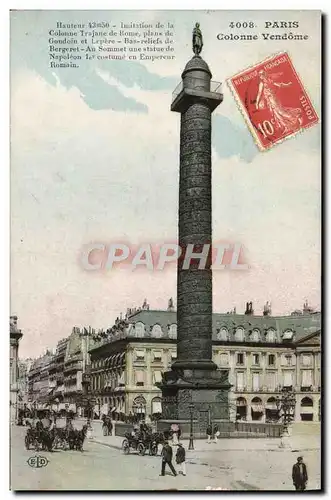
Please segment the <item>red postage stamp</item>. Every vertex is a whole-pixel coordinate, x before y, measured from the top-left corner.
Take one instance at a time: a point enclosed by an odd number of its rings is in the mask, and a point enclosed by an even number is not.
[[[285,51],[263,61],[239,73],[226,81],[233,93],[260,150],[264,151],[287,138],[291,137],[306,128],[318,123],[318,117],[314,108],[293,65],[289,56]]]

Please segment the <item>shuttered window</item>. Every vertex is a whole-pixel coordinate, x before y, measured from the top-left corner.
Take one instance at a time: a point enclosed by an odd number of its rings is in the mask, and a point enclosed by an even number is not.
[[[238,391],[242,391],[244,388],[244,373],[242,372],[237,372],[236,377],[236,381],[237,389]]]
[[[153,382],[154,384],[162,381],[162,378],[161,371],[154,371],[153,374]]]
[[[137,370],[136,372],[135,370],[135,377],[136,385],[139,386],[143,386],[145,381],[145,375],[144,371]]]

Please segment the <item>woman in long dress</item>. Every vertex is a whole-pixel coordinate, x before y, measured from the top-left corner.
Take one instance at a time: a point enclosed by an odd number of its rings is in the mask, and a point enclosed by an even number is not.
[[[283,134],[297,130],[302,125],[301,108],[296,108],[286,107],[282,105],[277,97],[277,92],[278,88],[292,86],[292,82],[285,83],[277,81],[277,79],[282,73],[268,75],[263,69],[259,73],[259,86],[256,101],[256,110],[263,109],[267,107],[271,114],[272,118],[272,122],[276,127],[278,129],[283,129]]]

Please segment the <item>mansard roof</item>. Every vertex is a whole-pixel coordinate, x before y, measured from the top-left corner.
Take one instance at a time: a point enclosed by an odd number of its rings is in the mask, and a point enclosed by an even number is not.
[[[321,329],[321,313],[303,315],[279,316],[254,316],[256,315],[213,313],[212,340],[215,342],[230,342],[288,343],[292,343],[308,336]],[[129,326],[110,335],[98,342],[90,345],[89,352],[106,344],[129,338],[135,337],[143,339],[152,339],[156,341],[175,340],[176,335],[175,331],[169,331],[169,325],[176,325],[177,317],[176,311],[154,310],[148,310],[142,309],[130,315],[127,319]],[[245,336],[237,338],[236,331],[241,328]],[[154,325],[160,325],[162,333],[153,330]],[[258,339],[252,335],[254,331],[258,331]],[[139,323],[143,325],[143,330],[136,328]],[[270,337],[267,334],[272,331],[274,336]],[[227,335],[223,335],[225,329]]]
[[[250,333],[255,329],[261,333],[265,333],[269,330],[275,330],[279,341],[282,341],[282,336],[285,331],[291,331],[295,333],[295,339],[298,340],[321,329],[321,313],[307,315],[287,316],[262,316],[238,314],[213,313],[213,338],[216,339],[217,331],[224,327],[229,333],[229,340],[232,340],[235,330],[240,327],[244,329],[246,333]],[[176,323],[177,319],[177,311],[141,310],[128,318],[129,323],[134,324],[141,322],[148,328],[152,327],[156,324],[160,325],[163,331],[166,331],[168,325]]]

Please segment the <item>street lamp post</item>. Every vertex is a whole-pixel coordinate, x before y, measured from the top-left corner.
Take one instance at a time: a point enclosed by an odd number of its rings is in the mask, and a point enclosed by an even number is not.
[[[191,404],[189,404],[190,416],[190,430],[189,445],[188,449],[190,450],[194,450],[193,432],[193,412],[194,406],[191,402]]]
[[[287,389],[283,389],[281,397],[276,397],[276,402],[278,413],[282,421],[283,426],[282,431],[280,447],[283,448],[290,448],[289,437],[289,427],[294,418],[295,409],[296,401],[295,393],[292,389],[288,390]]]

